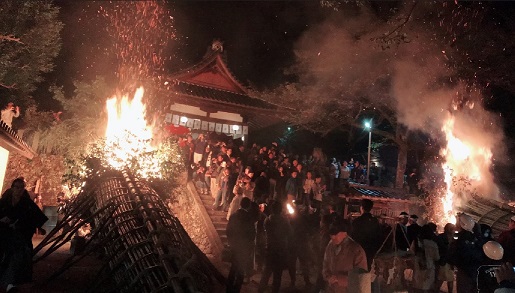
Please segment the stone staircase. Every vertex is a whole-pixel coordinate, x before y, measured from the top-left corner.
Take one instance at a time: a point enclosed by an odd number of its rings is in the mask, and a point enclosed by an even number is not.
[[[198,193],[203,205],[207,212],[210,218],[215,229],[218,234],[223,245],[228,245],[226,233],[226,229],[228,221],[226,219],[227,213],[221,210],[217,210],[213,209],[214,200],[211,194],[205,195]]]

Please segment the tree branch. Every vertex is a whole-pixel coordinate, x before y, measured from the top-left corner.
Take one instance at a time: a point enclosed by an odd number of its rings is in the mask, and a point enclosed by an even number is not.
[[[24,44],[24,43],[20,41],[20,38],[16,38],[15,36],[11,34],[12,35],[0,35],[0,41],[6,40],[9,41],[18,42],[16,43]]]
[[[390,36],[404,27],[411,18],[413,12],[415,7],[416,7],[417,3],[415,0],[411,8],[403,22],[398,25],[398,26],[388,33],[380,38],[381,39],[385,40]]]
[[[11,84],[13,85],[6,85],[2,83],[0,83],[0,87],[7,88],[7,89],[11,89],[15,88],[16,84],[16,83]]]
[[[396,27],[392,30],[379,37],[371,38],[371,40],[382,44],[381,46],[383,50],[390,48],[390,45],[394,44],[409,43],[410,41],[405,34],[399,34],[402,29],[409,21],[412,17],[413,12],[417,4],[415,0],[407,15],[401,23]]]
[[[391,114],[389,115],[386,110],[382,107],[378,105],[375,108],[383,119],[387,120],[390,125],[394,126],[398,123],[397,122],[395,118],[395,114]]]

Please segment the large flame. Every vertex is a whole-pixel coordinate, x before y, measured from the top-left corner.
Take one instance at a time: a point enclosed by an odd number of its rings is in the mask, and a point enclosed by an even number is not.
[[[455,117],[449,116],[446,120],[442,128],[447,141],[447,146],[441,150],[441,154],[445,161],[442,165],[446,187],[441,199],[442,201],[442,213],[439,218],[440,224],[451,223],[456,223],[456,209],[459,205],[459,199],[471,195],[467,193],[476,192],[475,188],[481,185],[484,177],[488,177],[489,169],[491,164],[492,154],[490,149],[482,144],[480,140],[474,140],[474,138],[463,134],[460,136],[455,126]]]
[[[106,130],[106,141],[105,152],[107,160],[111,167],[119,170],[131,165],[137,165],[140,176],[144,178],[159,175],[159,163],[157,159],[152,156],[148,156],[155,148],[151,145],[152,137],[152,129],[145,119],[146,108],[142,101],[144,90],[141,86],[136,91],[133,99],[130,102],[127,94],[120,98],[115,96],[107,100],[106,104],[108,113],[108,122]]]

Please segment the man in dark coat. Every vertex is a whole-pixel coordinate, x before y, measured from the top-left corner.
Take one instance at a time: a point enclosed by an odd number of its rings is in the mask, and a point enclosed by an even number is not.
[[[292,201],[297,199],[299,191],[299,184],[296,178],[298,174],[297,170],[293,170],[291,173],[291,177],[287,180],[285,189],[287,197],[287,201],[291,203]]]
[[[372,263],[374,257],[381,244],[381,235],[382,237],[381,228],[378,219],[371,214],[373,203],[370,199],[363,199],[361,205],[360,209],[362,214],[358,217],[352,222],[352,226],[351,237],[358,243],[359,243],[364,250],[366,254],[367,260],[368,270],[370,270]]]
[[[418,216],[413,214],[409,218],[409,224],[407,227],[407,235],[410,246],[412,242],[417,239],[418,235],[420,231],[421,227],[421,226],[417,224]]]
[[[25,183],[22,177],[13,181],[11,188],[5,192],[0,200],[0,249],[3,250],[4,260],[7,264],[5,269],[0,270],[0,282],[5,288],[6,292],[14,292],[17,290],[16,285],[32,281],[32,236],[38,228],[44,232],[41,227],[48,219],[34,202],[25,188]]]
[[[287,218],[282,213],[283,207],[281,202],[273,202],[271,206],[271,215],[267,217],[264,224],[266,236],[266,257],[265,268],[260,281],[258,292],[264,292],[268,283],[270,277],[273,273],[272,293],[276,293],[279,292],[283,270],[287,268],[289,241],[291,241],[292,229]]]
[[[402,252],[406,252],[410,249],[410,245],[407,233],[407,226],[406,226],[409,220],[409,215],[405,212],[401,212],[398,219],[398,223],[396,224],[395,233],[395,243],[396,249]]]
[[[249,266],[252,260],[255,236],[254,217],[250,214],[249,210],[251,206],[251,200],[245,196],[240,203],[241,208],[236,211],[229,219],[226,231],[228,240],[232,253],[232,263],[227,282],[227,293],[240,292],[246,270]]]
[[[266,202],[266,199],[268,199],[268,195],[270,188],[270,183],[265,172],[262,171],[259,176],[255,181],[254,198],[257,203],[262,203]]]
[[[292,214],[290,218],[290,224],[293,230],[292,241],[289,242],[289,251],[288,270],[290,277],[291,284],[290,287],[295,288],[297,269],[297,258],[299,261],[306,288],[310,288],[312,285],[309,276],[310,250],[310,246],[309,237],[315,232],[310,230],[310,226],[308,210],[305,206],[296,206],[296,213]]]
[[[476,284],[476,280],[478,273],[478,269],[484,261],[484,255],[482,247],[479,244],[479,240],[477,236],[473,231],[476,224],[469,215],[462,214],[458,217],[456,227],[458,232],[454,236],[456,240],[450,243],[448,253],[448,262],[457,268],[456,275],[456,283],[457,293],[477,292]]]

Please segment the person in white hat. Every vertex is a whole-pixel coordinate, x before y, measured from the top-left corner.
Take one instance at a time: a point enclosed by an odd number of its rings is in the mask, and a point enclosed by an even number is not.
[[[502,260],[504,248],[496,241],[491,240],[483,244],[482,248],[485,255],[486,256],[482,265],[478,268],[477,283],[477,292],[494,292],[499,286],[499,282],[496,280],[495,275],[499,265],[502,265]]]
[[[448,256],[449,254],[449,263],[457,267],[456,280],[457,293],[462,293],[477,292],[476,287],[477,270],[483,262],[484,254],[479,240],[472,231],[475,225],[475,222],[470,215],[460,214],[458,218],[458,222],[456,226],[458,231],[456,240],[450,246]]]
[[[510,220],[508,226],[508,230],[504,231],[500,234],[498,238],[498,242],[505,248],[504,253],[503,260],[509,262],[513,264],[515,263],[515,215],[510,218]]]
[[[398,218],[398,223],[396,224],[395,233],[395,242],[396,248],[398,251],[407,252],[409,249],[410,245],[407,232],[407,226],[406,226],[409,220],[409,214],[405,212],[401,212]]]

